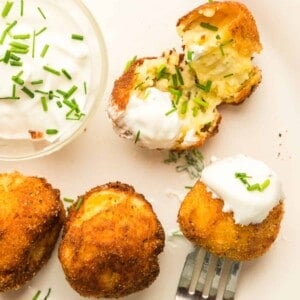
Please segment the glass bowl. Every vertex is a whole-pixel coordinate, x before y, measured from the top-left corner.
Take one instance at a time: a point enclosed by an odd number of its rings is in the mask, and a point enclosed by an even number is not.
[[[42,138],[38,139],[27,138],[21,139],[5,138],[0,136],[0,160],[5,161],[12,161],[32,159],[50,154],[60,149],[71,141],[83,131],[92,115],[96,112],[104,93],[107,77],[107,72],[108,66],[107,53],[103,36],[101,31],[92,15],[86,6],[79,0],[47,0],[47,5],[53,4],[56,8],[60,8],[65,12],[69,13],[79,26],[89,51],[90,69],[90,76],[86,99],[83,109],[84,114],[83,118],[78,121],[72,123],[67,131],[63,132],[51,141]],[[58,19],[57,23],[64,27],[64,21]],[[16,110],[16,114],[23,113]],[[43,1],[35,0],[37,2],[43,3]],[[44,13],[46,15],[47,9]],[[1,110],[0,117],[1,119]]]

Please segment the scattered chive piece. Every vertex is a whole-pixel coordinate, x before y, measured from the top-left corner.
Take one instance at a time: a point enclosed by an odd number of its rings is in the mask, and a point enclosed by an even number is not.
[[[29,34],[20,34],[16,35],[13,35],[13,39],[18,39],[25,40],[30,38],[32,36]]]
[[[226,56],[225,55],[223,47],[231,43],[232,41],[233,43],[233,39],[232,39],[228,40],[228,41],[223,43],[219,46],[222,56]]]
[[[260,186],[257,182],[256,184],[250,185],[248,185],[247,190],[250,191],[256,191],[254,190],[260,191]]]
[[[192,61],[194,52],[192,51],[188,51],[187,54],[187,59],[188,61]]]
[[[38,85],[43,83],[45,81],[41,80],[35,80],[37,81],[33,81],[32,80],[31,85]]]
[[[46,97],[42,96],[44,97],[41,97],[41,102],[43,110],[46,112],[48,111],[48,106]]]
[[[175,107],[173,108],[169,111],[164,114],[167,116],[168,116],[176,111],[178,109]]]
[[[181,106],[181,111],[180,109],[181,114],[186,114],[188,105],[188,101],[184,101]]]
[[[13,84],[12,93],[12,97],[16,97],[16,84]]]
[[[166,71],[167,69],[165,64],[161,64],[163,65],[160,65],[157,71],[156,79],[159,80],[163,78],[167,75]]]
[[[15,21],[9,25],[8,26],[2,33],[0,40],[0,41],[1,46],[4,42],[7,35],[10,31],[17,23],[17,21]]]
[[[135,138],[135,143],[134,141],[135,145],[140,139],[140,135],[141,133],[139,129],[138,131]]]
[[[56,103],[59,108],[62,108],[63,105],[62,104],[60,101],[57,101]]]
[[[84,40],[84,36],[77,34],[72,34],[72,36],[71,36],[73,40],[78,40],[83,41]]]
[[[203,99],[197,98],[196,97],[193,101],[197,104],[203,109],[205,110],[207,109],[209,105],[208,102],[207,102],[202,98]]]
[[[19,97],[13,97],[7,96],[9,97],[1,97],[0,100],[18,100],[21,98]]]
[[[33,300],[37,300],[38,299],[40,294],[41,294],[41,292],[39,289],[38,291],[32,299]]]
[[[201,22],[200,25],[202,27],[209,30],[214,31],[218,31],[218,27],[215,26],[209,23],[203,22]]]
[[[62,69],[62,73],[66,76],[67,79],[72,80],[72,78],[70,74],[64,69]]]
[[[70,198],[65,198],[67,197],[63,198],[64,203],[65,202],[72,203],[74,202],[74,199]]]
[[[29,49],[14,48],[12,48],[11,47],[10,52],[20,54],[27,54],[29,51]]]
[[[8,49],[5,53],[4,57],[3,62],[7,64],[9,62],[11,53]]]
[[[68,98],[73,95],[78,88],[78,87],[74,85],[74,87],[73,85],[67,93],[66,93],[65,97]]]
[[[128,61],[127,62],[124,69],[124,72],[128,71],[129,69],[134,63],[137,59],[137,58],[136,54],[133,58]]]
[[[81,206],[83,201],[83,197],[79,197],[76,204],[75,209],[78,210]]]
[[[13,60],[9,62],[11,63],[10,64],[11,66],[15,66],[19,67],[23,65],[24,64],[20,61],[18,61]]]
[[[36,89],[38,90],[33,91],[36,93],[43,94],[44,95],[48,95],[48,92],[43,91]]]
[[[266,179],[260,186],[260,191],[264,191],[270,184],[270,180],[268,179]]]
[[[43,300],[47,300],[51,292],[51,288],[49,288],[47,293]]]
[[[25,84],[24,83],[24,80],[16,76],[12,76],[12,81],[13,81],[18,84],[21,85]]]
[[[233,73],[229,74],[228,74],[223,77],[226,78],[233,76]]]
[[[15,55],[16,54],[11,53],[10,55],[10,59],[17,61],[20,61],[22,59],[20,57]]]
[[[209,79],[206,84],[207,85],[203,85],[199,83],[196,83],[196,86],[207,93],[209,93],[211,89],[212,83],[211,79],[210,81]]]
[[[176,69],[176,73],[178,80],[180,84],[180,85],[184,85],[184,81],[180,70],[179,67],[174,68]]]
[[[221,38],[219,34],[217,34],[216,37],[217,40],[220,40]]]
[[[31,98],[34,98],[34,93],[26,87],[24,86],[21,90]]]
[[[61,74],[59,71],[52,68],[48,66],[44,66],[43,68],[44,70],[49,72],[55,75],[60,76]]]
[[[194,187],[190,186],[185,186],[185,189],[192,189]]]
[[[50,90],[48,94],[49,100],[52,100],[54,98],[54,94],[52,90]]]
[[[136,89],[137,89],[141,87],[144,83],[145,82],[142,82],[140,83],[133,88]]]
[[[58,130],[56,129],[47,129],[46,132],[46,134],[50,135],[54,135],[58,133]]]
[[[24,0],[21,0],[20,7],[20,15],[23,16],[24,12]]]
[[[196,117],[198,115],[199,111],[199,107],[198,106],[194,106],[196,107],[193,107],[192,112],[193,110],[193,117]]]
[[[40,55],[43,59],[44,58],[49,48],[49,46],[47,43],[43,48],[43,49]]]
[[[41,8],[39,7],[37,8],[40,13],[45,20],[46,18],[46,17]]]
[[[174,237],[183,237],[183,233],[179,230],[173,232],[170,234]]]
[[[173,74],[172,77],[173,87],[176,88],[178,87],[178,79],[176,74]]]
[[[10,47],[11,46],[14,48],[24,49],[24,50],[29,48],[29,46],[27,44],[21,43],[14,41],[10,43]]]
[[[87,84],[85,80],[84,82],[84,92],[86,96],[87,94]]]
[[[32,58],[36,57],[35,56],[35,49],[36,37],[36,33],[37,32],[33,31],[32,46]]]
[[[41,34],[48,29],[46,28],[48,27],[45,27],[43,28],[37,32],[35,32],[35,36],[37,36]]]
[[[2,11],[2,17],[5,18],[9,13],[14,3],[14,2],[7,1]]]
[[[247,179],[251,178],[251,176],[249,176],[245,173],[241,173],[237,172],[236,174],[235,172],[235,177],[239,179],[244,185],[246,185],[248,191],[256,191],[263,192],[270,184],[270,179],[266,179],[262,184],[256,183],[251,185],[248,181]]]

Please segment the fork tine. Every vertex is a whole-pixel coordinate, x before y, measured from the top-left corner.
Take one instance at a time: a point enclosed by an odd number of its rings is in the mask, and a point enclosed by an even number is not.
[[[203,298],[207,299],[209,296],[212,283],[213,279],[214,279],[216,267],[217,267],[218,257],[212,254],[211,254],[208,265],[207,275],[206,276],[202,294],[202,298]]]
[[[231,272],[232,264],[233,266],[233,261],[230,261],[226,259],[224,262],[220,277],[217,291],[216,300],[223,300],[223,298],[226,288],[229,278]]]

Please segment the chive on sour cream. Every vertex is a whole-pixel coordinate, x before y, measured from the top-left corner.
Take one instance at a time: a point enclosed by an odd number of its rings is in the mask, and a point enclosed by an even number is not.
[[[45,140],[52,143],[62,135],[68,133],[75,122],[81,122],[85,116],[85,107],[91,75],[91,67],[90,52],[79,25],[79,21],[72,17],[71,12],[63,10],[61,5],[56,5],[54,1],[31,0],[17,1],[2,1],[0,5],[0,133],[0,139],[21,140]]]

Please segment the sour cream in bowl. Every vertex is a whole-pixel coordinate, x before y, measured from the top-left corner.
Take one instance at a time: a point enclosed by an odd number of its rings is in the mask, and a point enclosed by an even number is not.
[[[0,153],[0,160],[17,160],[38,157],[51,153],[61,148],[83,131],[89,118],[95,112],[103,94],[107,75],[107,62],[105,46],[101,31],[87,8],[78,0],[68,0],[62,1],[50,0],[5,1],[0,8]]]

